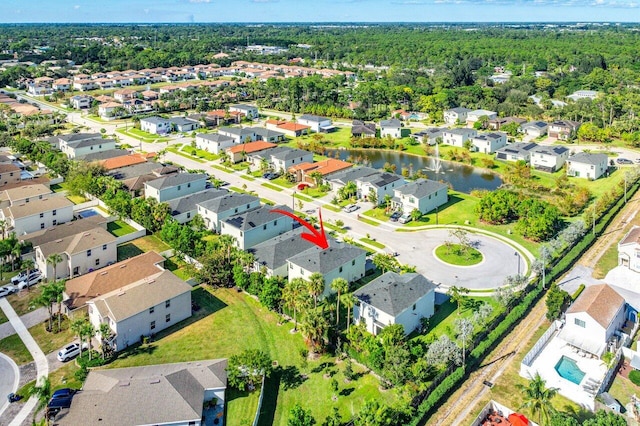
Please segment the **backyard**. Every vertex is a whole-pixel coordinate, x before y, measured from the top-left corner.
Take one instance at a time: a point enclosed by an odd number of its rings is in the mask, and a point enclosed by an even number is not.
[[[154,235],[148,235],[144,237],[139,238],[127,243],[119,245],[117,248],[117,258],[118,262],[138,255],[146,252],[153,251],[160,253],[170,249],[170,247],[160,239]]]
[[[107,224],[107,230],[116,237],[126,235],[135,232],[134,228],[126,223],[120,220],[116,220]]]

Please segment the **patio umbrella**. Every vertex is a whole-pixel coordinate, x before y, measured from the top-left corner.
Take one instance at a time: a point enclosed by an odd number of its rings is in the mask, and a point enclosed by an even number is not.
[[[512,413],[512,414],[508,416],[508,421],[514,426],[528,426],[529,422],[527,418],[522,414],[518,413]]]

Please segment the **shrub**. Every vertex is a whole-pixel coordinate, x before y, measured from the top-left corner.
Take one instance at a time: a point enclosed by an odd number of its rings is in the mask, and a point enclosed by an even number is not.
[[[630,372],[628,376],[629,380],[636,385],[640,386],[640,371],[636,370],[634,370]]]
[[[571,295],[572,300],[576,300],[580,295],[585,288],[585,284],[580,284],[580,285],[576,291]]]

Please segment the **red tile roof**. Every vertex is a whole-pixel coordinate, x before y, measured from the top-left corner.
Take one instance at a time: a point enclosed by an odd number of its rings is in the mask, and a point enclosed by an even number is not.
[[[247,153],[251,153],[263,150],[270,148],[276,147],[276,144],[268,142],[262,141],[258,141],[249,143],[238,145],[228,148],[227,151],[233,154],[243,152]]]

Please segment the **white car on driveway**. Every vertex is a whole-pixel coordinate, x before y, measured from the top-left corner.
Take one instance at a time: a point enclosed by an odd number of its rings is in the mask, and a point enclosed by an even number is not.
[[[18,291],[18,289],[14,286],[9,284],[2,287],[0,287],[0,297],[4,297],[9,295]]]
[[[352,204],[345,206],[343,209],[344,212],[350,213],[355,211],[359,209],[360,208],[358,205],[354,204]]]
[[[17,285],[18,290],[22,290],[28,287],[30,287],[36,284],[41,281],[42,277],[40,271],[36,270],[29,274],[27,278],[19,282]]]

